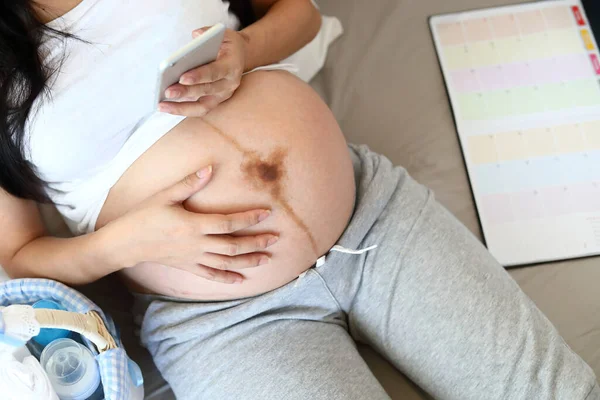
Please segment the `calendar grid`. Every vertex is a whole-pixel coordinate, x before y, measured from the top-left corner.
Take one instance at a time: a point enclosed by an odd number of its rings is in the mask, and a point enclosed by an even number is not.
[[[486,239],[493,254],[507,266],[600,253],[600,229],[594,221],[600,220],[600,60],[597,46],[579,0],[557,0],[533,4],[521,5],[436,17],[431,22],[438,53],[447,84],[474,195]]]

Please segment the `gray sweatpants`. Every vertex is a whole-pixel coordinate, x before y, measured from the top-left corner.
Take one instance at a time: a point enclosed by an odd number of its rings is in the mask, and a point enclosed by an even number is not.
[[[435,398],[463,400],[524,399],[600,399],[600,390],[593,372],[565,343],[553,326],[471,233],[435,201],[431,192],[410,178],[404,169],[393,166],[389,160],[362,147],[351,147],[357,183],[357,199],[354,216],[338,244],[347,248],[357,249],[377,244],[377,249],[361,255],[330,253],[324,266],[311,268],[304,277],[263,295],[239,300],[216,302],[194,302],[156,297],[137,297],[147,305],[142,327],[142,341],[150,351],[159,369],[172,387],[178,399],[242,400],[366,400],[389,399],[357,351],[355,341],[366,342]]]

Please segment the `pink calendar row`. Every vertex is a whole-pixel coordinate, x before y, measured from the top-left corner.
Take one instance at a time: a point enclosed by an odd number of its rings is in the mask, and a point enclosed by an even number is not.
[[[600,66],[595,71],[593,59],[590,63],[590,55],[583,54],[564,56],[527,62],[450,71],[451,80],[455,90],[459,92],[474,92],[507,89],[516,87],[537,85],[589,78],[600,73]]]
[[[600,211],[600,183],[594,182],[590,183],[558,187],[551,187],[519,193],[501,194],[494,194],[483,196],[480,204],[482,217],[491,225],[496,225],[502,223],[552,217],[569,214],[595,212]]]
[[[437,25],[437,30],[440,42],[445,46],[459,45],[477,41],[486,41],[503,38],[533,34],[551,30],[570,28],[576,26],[576,20],[570,7],[561,6],[526,12],[506,14],[487,18],[472,19],[461,22],[441,24]]]

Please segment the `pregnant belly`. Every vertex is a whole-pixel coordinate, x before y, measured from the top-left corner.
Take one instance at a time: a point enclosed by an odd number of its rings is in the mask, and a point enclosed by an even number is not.
[[[151,262],[145,262],[121,271],[126,283],[135,291],[202,300],[220,300],[251,296],[266,292],[288,283],[310,267],[333,246],[345,228],[352,212],[355,190],[352,166],[344,138],[330,111],[311,88],[287,72],[256,72],[245,76],[236,94],[204,118],[188,118],[157,142],[132,165],[111,190],[98,220],[97,229],[123,214],[146,198],[178,181],[184,176],[210,164],[214,167],[213,178],[209,185],[186,202],[185,208],[202,213],[231,213],[257,208],[272,209],[272,217],[247,232],[271,232],[280,234],[279,242],[268,249],[272,257],[270,264],[240,271],[245,279],[242,284],[230,285],[209,281],[186,272]]]

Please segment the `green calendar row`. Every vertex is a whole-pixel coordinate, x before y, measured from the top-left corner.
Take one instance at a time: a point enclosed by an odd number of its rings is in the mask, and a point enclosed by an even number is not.
[[[507,90],[492,91],[479,93],[465,93],[457,95],[458,113],[463,120],[478,120],[537,113],[547,111],[556,111],[570,108],[600,105],[600,85],[596,78],[576,81],[514,88]]]

